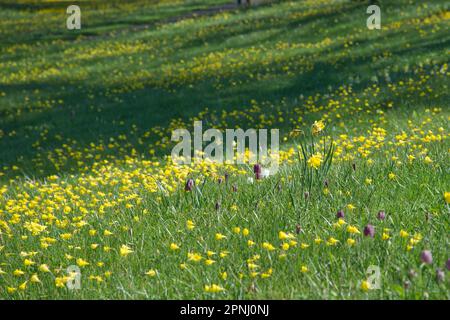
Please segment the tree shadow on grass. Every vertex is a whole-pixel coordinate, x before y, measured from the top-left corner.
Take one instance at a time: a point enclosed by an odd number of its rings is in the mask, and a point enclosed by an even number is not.
[[[141,133],[155,126],[167,127],[170,119],[179,118],[185,121],[194,116],[206,107],[217,111],[240,109],[247,107],[251,99],[277,104],[282,99],[295,101],[301,93],[305,96],[328,93],[330,88],[336,88],[346,83],[349,76],[360,73],[376,74],[383,71],[384,65],[389,65],[389,60],[373,67],[368,63],[374,51],[367,50],[356,56],[341,58],[336,66],[328,62],[326,56],[308,56],[314,60],[313,69],[287,78],[282,72],[273,74],[265,81],[249,80],[245,75],[238,73],[222,79],[224,89],[215,89],[212,79],[202,79],[191,86],[178,87],[176,93],[148,86],[143,89],[110,97],[105,94],[115,88],[79,83],[50,82],[3,86],[0,89],[12,96],[20,96],[38,88],[44,97],[59,97],[65,101],[65,106],[27,114],[20,118],[8,119],[8,112],[0,112],[3,118],[0,123],[5,132],[18,131],[17,137],[3,137],[0,141],[0,149],[9,151],[2,153],[1,165],[11,166],[19,162],[27,164],[26,173],[31,176],[39,177],[54,173],[63,174],[68,167],[59,170],[49,167],[42,173],[36,171],[32,161],[38,154],[59,147],[68,140],[77,140],[77,148],[83,149],[89,146],[91,142],[106,141],[121,134],[129,135],[133,125],[137,126]],[[418,37],[409,49],[391,49],[396,57],[409,57],[412,53],[432,51],[448,46],[448,40],[436,39],[432,41],[422,41]],[[39,128],[45,125],[49,130],[48,138],[40,151],[31,146],[39,137]],[[134,139],[132,147],[140,153],[148,151]],[[370,84],[366,78],[360,84],[354,84],[355,92]],[[244,85],[232,87],[228,85],[230,80],[243,81]],[[332,46],[323,55],[342,50],[341,46]],[[377,38],[360,42],[361,47],[373,41],[382,41]],[[64,138],[63,142],[52,138],[58,133]],[[240,126],[246,128],[245,119],[241,119]],[[95,99],[87,98],[95,92]],[[273,35],[273,42],[279,35]],[[254,65],[256,72],[260,65]],[[229,32],[224,38],[233,34]],[[248,29],[243,33],[252,31]],[[333,15],[327,17],[332,19]]]

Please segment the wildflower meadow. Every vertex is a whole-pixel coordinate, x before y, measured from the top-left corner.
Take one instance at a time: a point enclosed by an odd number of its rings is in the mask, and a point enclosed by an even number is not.
[[[113,0],[73,1],[0,0],[0,299],[382,299],[450,299],[450,178],[449,87],[450,19],[449,2],[440,0],[414,1],[303,0],[238,2],[223,0]],[[368,5],[375,3],[380,10],[379,26],[369,27]],[[261,156],[261,130],[267,130],[266,156]],[[173,160],[178,142],[184,144],[181,163]],[[205,155],[210,152],[225,159],[217,162]],[[243,133],[242,141],[226,132]],[[214,129],[215,139],[207,139],[209,129]]]

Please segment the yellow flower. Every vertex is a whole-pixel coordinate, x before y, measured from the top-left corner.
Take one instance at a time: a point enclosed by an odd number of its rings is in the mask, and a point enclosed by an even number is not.
[[[321,120],[317,121],[315,121],[312,126],[312,131],[313,135],[316,135],[320,133],[325,127],[325,125],[323,121]]]
[[[171,243],[170,246],[170,250],[173,250],[174,251],[179,249],[180,247],[175,243]]]
[[[104,230],[104,234],[103,232],[104,236],[110,236],[114,234],[108,230]]]
[[[55,286],[59,288],[61,288],[65,287],[65,285],[68,280],[68,278],[66,277],[56,277],[55,280]]]
[[[422,240],[423,237],[422,236],[420,233],[416,233],[416,235],[415,233],[413,237],[414,239],[414,240],[418,241]]]
[[[306,267],[308,266],[302,265],[300,271],[303,273],[305,273],[309,271],[310,270]]]
[[[133,252],[130,247],[129,247],[126,245],[122,245],[119,251],[120,255],[124,257],[128,256],[130,253],[134,253]]]
[[[282,247],[283,250],[287,251],[289,248],[290,247],[288,243],[283,243],[281,247]]]
[[[205,265],[209,266],[215,263],[217,261],[210,259],[206,259],[205,261]]]
[[[385,233],[383,233],[382,236],[382,240],[388,240],[390,238],[389,234]]]
[[[275,247],[271,244],[267,242],[264,242],[262,245],[263,248],[268,250],[271,251],[275,250]]]
[[[17,288],[11,287],[7,287],[7,292],[10,294],[12,294],[16,292],[17,290]]]
[[[362,281],[360,286],[361,290],[364,290],[362,291],[366,292],[370,290],[370,283],[368,281],[364,280],[365,281]]]
[[[245,228],[242,230],[243,237],[244,236],[248,236],[249,234],[249,229]]]
[[[221,240],[225,238],[226,238],[226,236],[220,233],[216,233],[215,235],[215,239],[217,240]]]
[[[204,287],[204,291],[210,293],[216,293],[224,291],[224,288],[218,285],[214,284],[210,285],[205,285]]]
[[[450,204],[450,192],[445,192],[444,195],[445,202],[448,204]]]
[[[351,211],[357,208],[352,204],[351,203],[347,205],[347,208]]]
[[[280,240],[284,240],[288,238],[287,233],[283,232],[284,231],[279,231],[279,238]]]
[[[90,264],[85,260],[81,258],[78,258],[76,261],[77,265],[80,267],[84,267]]]
[[[311,168],[318,169],[320,166],[323,160],[322,157],[322,155],[318,153],[315,153],[317,154],[311,156],[307,161],[307,163]]]
[[[433,163],[433,160],[428,156],[427,156],[424,158],[424,162],[427,164],[429,164]]]
[[[350,225],[347,228],[347,232],[354,234],[360,234],[360,232],[357,227]]]
[[[98,283],[103,282],[103,278],[99,276],[90,275],[89,278],[89,280],[96,281]]]
[[[390,180],[394,180],[396,177],[396,175],[395,174],[391,172],[391,173],[388,174],[388,176]]]
[[[400,237],[405,238],[409,236],[408,232],[406,232],[406,231],[402,229],[400,232]]]
[[[41,282],[37,274],[33,274],[30,279],[31,282],[34,283],[39,283]]]
[[[280,231],[278,235],[279,239],[281,240],[292,239],[296,237],[290,233],[287,233],[283,231]]]
[[[17,269],[15,271],[14,269],[13,275],[16,276],[21,276],[25,274],[25,272],[21,271],[23,270]]]
[[[50,270],[48,266],[49,265],[44,264],[41,264],[38,269],[39,271],[47,273],[48,272],[50,272]]]
[[[335,245],[340,241],[332,237],[330,237],[327,242],[327,245],[331,245],[329,246]]]
[[[202,256],[200,254],[196,253],[188,253],[188,260],[190,261],[199,262],[202,258]]]
[[[47,227],[34,222],[25,222],[24,227],[34,235],[37,235],[44,231]]]
[[[224,273],[220,273],[222,274],[220,275],[223,280],[226,280],[228,275],[227,276],[227,272],[222,272]]]
[[[150,277],[152,277],[156,276],[157,272],[157,271],[153,269],[149,269],[151,270],[148,270],[145,274]]]
[[[24,260],[24,265],[26,266],[30,266],[35,264],[36,263],[31,260],[27,259]]]
[[[350,246],[354,245],[356,242],[354,239],[350,238],[347,239],[347,244]]]
[[[309,245],[305,243],[301,243],[300,247],[302,248],[300,249],[306,249],[310,246]]]
[[[256,244],[255,243],[255,242],[251,240],[248,240],[247,243],[248,246],[251,247]]]
[[[234,233],[239,234],[241,231],[240,227],[234,227],[233,230]]]
[[[316,245],[317,244],[319,244],[324,240],[320,239],[322,238],[316,237],[314,241]]]
[[[229,251],[221,251],[219,255],[221,257],[219,258],[223,258],[226,257],[229,253]]]
[[[61,239],[66,240],[70,239],[72,236],[72,234],[68,233],[63,233],[65,234],[61,234],[60,237]]]
[[[27,285],[28,281],[23,282],[20,286],[19,284],[18,289],[23,291],[26,290]]]
[[[187,220],[186,225],[187,229],[189,230],[193,230],[195,227],[195,225],[193,221],[191,220]]]
[[[96,244],[91,244],[90,247],[90,248],[94,250],[100,245]]]

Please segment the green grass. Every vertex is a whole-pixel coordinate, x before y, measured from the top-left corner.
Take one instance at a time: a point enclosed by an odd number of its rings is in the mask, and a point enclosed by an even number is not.
[[[7,299],[210,299],[448,299],[449,206],[443,194],[449,192],[448,91],[449,11],[444,2],[381,1],[383,30],[369,31],[366,27],[366,4],[356,1],[278,1],[246,9],[233,9],[220,13],[209,10],[230,2],[201,0],[163,3],[94,1],[81,2],[82,30],[65,30],[65,2],[0,1],[0,214],[0,297]],[[190,168],[175,168],[167,157],[171,150],[170,133],[177,127],[191,128],[195,119],[202,119],[206,128],[280,128],[284,161],[277,175],[249,184],[252,166],[197,165]],[[298,146],[312,143],[303,135],[295,136],[294,128],[308,134],[313,121],[323,119],[326,129],[315,141],[316,148],[322,139],[333,139],[336,146],[330,170],[307,168],[306,159],[298,155]],[[90,262],[82,270],[82,287],[78,291],[55,287],[55,278],[63,279],[67,266],[76,265],[79,258]],[[360,288],[370,264],[381,267],[381,289],[365,291]],[[297,244],[283,251],[279,231],[293,233]],[[431,250],[434,262],[429,266],[420,261],[421,250]],[[184,192],[184,182],[192,176],[197,184],[192,192]],[[338,228],[335,212],[344,209],[346,224]],[[204,285],[218,284],[225,290],[218,293],[205,292]],[[362,235],[367,223],[375,226],[375,238]],[[28,226],[31,221],[47,227],[41,232],[32,233]],[[190,251],[202,254],[202,262],[186,261]],[[260,254],[256,270],[249,269],[249,259]],[[215,252],[212,266],[205,265],[208,250]],[[345,231],[348,225],[356,226],[361,234],[353,235]],[[134,251],[125,257],[119,254],[122,244]],[[435,275],[439,267],[448,278],[439,282]],[[376,218],[381,209],[388,215],[383,222]],[[330,237],[340,240],[336,246],[325,244]],[[267,241],[276,248],[270,252],[261,245]],[[39,271],[41,263],[49,266],[51,273]],[[187,219],[196,223],[192,231],[186,227]],[[32,274],[37,274],[42,283],[32,283]],[[180,250],[169,250],[171,242],[180,245]],[[157,270],[154,278],[144,274],[150,269]],[[216,233],[225,234],[226,240],[215,240]],[[346,243],[349,237],[357,241],[352,247]],[[24,275],[14,276],[16,268],[24,271]],[[249,236],[242,235],[242,228],[249,228]],[[230,251],[226,258],[218,256],[222,251]],[[228,182],[217,183],[228,173]],[[26,258],[35,263],[25,267]]]

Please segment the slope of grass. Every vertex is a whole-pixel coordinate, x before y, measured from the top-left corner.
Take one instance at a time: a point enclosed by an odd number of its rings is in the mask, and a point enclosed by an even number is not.
[[[366,4],[355,1],[280,1],[256,7],[213,13],[228,1],[197,1],[121,2],[99,1],[81,2],[83,29],[77,32],[65,30],[65,2],[1,1],[0,94],[0,297],[9,299],[66,298],[122,299],[201,298],[437,299],[449,299],[448,280],[439,276],[448,266],[449,195],[448,152],[448,90],[449,10],[443,2],[382,1],[382,30],[369,31],[366,27]],[[194,120],[201,119],[205,128],[280,128],[282,143],[280,173],[257,181],[252,167],[205,163],[175,167],[170,158],[172,129],[192,127]],[[313,156],[325,158],[322,147],[333,141],[333,162],[329,170],[322,162],[315,169],[308,160]],[[381,289],[366,288],[368,266],[380,267]],[[71,265],[81,268],[81,290],[69,290],[66,285],[72,281],[66,270]],[[326,128],[311,138],[311,126],[319,120]],[[433,263],[423,263],[420,257],[423,250],[431,251]],[[196,182],[191,192],[183,189],[188,178]],[[311,147],[314,142],[315,150],[303,155],[300,145]],[[374,237],[364,235],[367,225],[374,226]],[[377,219],[379,210],[385,212],[386,219]],[[339,209],[345,213],[342,219],[335,217]]]

